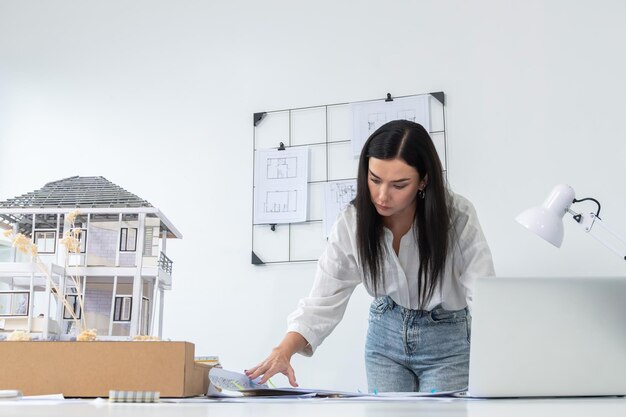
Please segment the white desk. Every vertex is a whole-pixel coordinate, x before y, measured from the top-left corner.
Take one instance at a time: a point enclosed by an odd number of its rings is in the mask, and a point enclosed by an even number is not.
[[[278,402],[232,403],[188,403],[132,404],[83,402],[79,403],[66,402],[53,405],[29,404],[25,401],[20,404],[0,402],[0,417],[16,416],[23,417],[40,416],[53,417],[104,416],[139,417],[143,416],[156,417],[168,416],[203,417],[302,417],[317,416],[328,417],[332,416],[351,417],[355,416],[380,417],[426,416],[467,417],[626,417],[626,398],[576,398],[574,399],[539,399],[473,400],[460,399],[440,400],[418,400],[410,402],[382,402],[322,400],[301,400]]]

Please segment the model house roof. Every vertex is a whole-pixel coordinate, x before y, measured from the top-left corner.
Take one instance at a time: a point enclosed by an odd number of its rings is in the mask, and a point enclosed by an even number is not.
[[[91,214],[92,218],[111,219],[118,213],[147,213],[148,216],[157,217],[161,219],[163,229],[168,231],[168,237],[183,237],[162,213],[145,200],[100,176],[88,177],[75,176],[45,184],[43,188],[0,202],[0,218],[5,224],[29,222],[33,214],[49,214],[67,212],[77,209],[84,214]]]
[[[43,188],[0,202],[0,207],[5,208],[77,208],[100,207],[118,208],[127,207],[153,207],[150,203],[127,191],[103,177],[83,177],[75,176],[45,184]]]

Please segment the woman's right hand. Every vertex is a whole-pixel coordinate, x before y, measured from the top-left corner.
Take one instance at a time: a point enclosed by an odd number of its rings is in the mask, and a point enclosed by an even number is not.
[[[298,333],[294,332],[289,332],[278,346],[274,348],[268,357],[253,368],[245,371],[246,376],[253,380],[261,376],[261,379],[257,382],[262,384],[267,382],[270,378],[278,373],[284,374],[288,379],[290,384],[294,387],[298,386],[295,376],[295,372],[290,363],[291,357],[297,352],[303,349],[308,343],[304,337]]]
[[[267,380],[278,373],[281,373],[287,376],[290,384],[294,387],[298,386],[295,376],[295,372],[290,363],[291,355],[277,347],[275,347],[267,358],[256,366],[244,372],[251,380],[255,380],[258,377],[263,376],[257,383],[262,384],[267,383]]]

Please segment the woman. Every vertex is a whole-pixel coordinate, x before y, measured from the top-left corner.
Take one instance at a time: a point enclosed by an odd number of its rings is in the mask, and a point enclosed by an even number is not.
[[[428,133],[421,125],[402,119],[385,124],[372,134],[363,147],[359,162],[356,198],[342,213],[333,228],[325,251],[319,260],[315,281],[309,296],[300,302],[297,310],[289,316],[288,334],[263,362],[245,373],[252,379],[262,376],[261,383],[280,371],[287,376],[291,385],[298,386],[289,360],[296,351],[309,357],[341,320],[354,287],[361,282],[375,299],[371,304],[365,354],[369,391],[442,391],[462,389],[467,386],[469,357],[470,323],[469,307],[472,299],[472,286],[476,277],[494,275],[492,258],[472,205],[466,199],[447,190],[439,157]]]

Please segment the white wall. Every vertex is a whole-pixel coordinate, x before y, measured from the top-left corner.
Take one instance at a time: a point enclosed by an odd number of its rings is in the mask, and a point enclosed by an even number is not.
[[[243,370],[261,360],[278,341],[284,331],[285,317],[310,287],[315,265],[285,265],[258,267],[250,265],[251,226],[252,112],[357,100],[444,90],[448,100],[449,177],[453,188],[475,202],[500,275],[624,275],[624,264],[568,221],[564,247],[559,251],[523,230],[512,220],[520,210],[542,201],[555,183],[569,182],[581,197],[592,196],[604,203],[604,219],[623,233],[626,229],[623,219],[626,146],[622,137],[626,65],[626,5],[618,1],[403,1],[231,1],[13,1],[0,2],[0,199],[5,199],[39,188],[47,182],[74,175],[101,175],[158,206],[185,235],[182,241],[168,243],[168,254],[174,261],[174,289],[166,295],[165,337],[194,342],[198,354],[217,354],[228,369]],[[358,289],[340,326],[312,359],[294,359],[300,385],[353,390],[366,388],[362,357],[369,299],[362,289]]]

